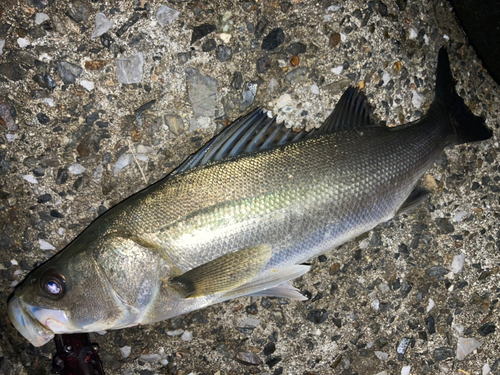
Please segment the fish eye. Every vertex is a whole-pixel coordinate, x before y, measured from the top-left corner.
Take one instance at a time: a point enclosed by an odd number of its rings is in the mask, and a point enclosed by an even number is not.
[[[63,296],[65,292],[65,281],[63,276],[58,273],[55,270],[51,270],[45,274],[41,279],[40,287],[44,293],[51,297],[59,298]]]

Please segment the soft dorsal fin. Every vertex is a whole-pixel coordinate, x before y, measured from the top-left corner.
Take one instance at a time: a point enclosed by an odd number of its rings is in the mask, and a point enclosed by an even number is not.
[[[375,126],[376,124],[373,118],[371,108],[367,102],[365,94],[357,88],[350,86],[344,93],[330,115],[318,130],[319,133],[324,134],[332,133],[337,131],[357,129],[368,126]]]
[[[284,123],[278,124],[275,117],[270,118],[262,108],[258,108],[247,115],[240,118],[227,127],[204,146],[196,153],[187,158],[172,174],[178,174],[209,163],[229,157],[233,157],[286,145],[303,139],[344,130],[350,130],[375,125],[370,108],[363,93],[356,88],[350,86],[344,93],[332,113],[321,127],[308,132],[304,130],[296,132],[286,127]]]

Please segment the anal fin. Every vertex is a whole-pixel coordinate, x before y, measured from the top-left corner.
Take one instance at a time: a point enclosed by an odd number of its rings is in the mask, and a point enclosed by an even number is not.
[[[169,285],[178,290],[184,298],[193,298],[223,293],[229,291],[233,290],[249,282],[257,276],[271,257],[272,253],[270,246],[266,245],[261,245],[255,247],[244,249],[222,256],[189,271],[180,276],[169,281]]]
[[[298,300],[303,300],[307,299],[295,288],[288,281],[304,275],[310,268],[310,266],[302,265],[293,265],[280,269],[270,271],[260,279],[241,286],[224,294],[217,302],[220,302],[243,296],[252,296],[259,297],[266,296],[283,297]]]
[[[423,187],[417,186],[410,194],[408,197],[403,203],[396,213],[396,215],[409,211],[418,206],[422,203],[429,197],[430,193],[431,192],[424,188]]]

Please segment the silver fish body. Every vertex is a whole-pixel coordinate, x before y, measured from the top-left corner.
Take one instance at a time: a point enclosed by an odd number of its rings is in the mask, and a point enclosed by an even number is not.
[[[84,332],[120,328],[163,320],[222,301],[244,295],[274,295],[302,299],[301,295],[286,282],[309,270],[302,263],[314,256],[324,253],[393,217],[400,208],[414,200],[411,194],[423,174],[447,146],[467,141],[476,141],[489,138],[491,133],[480,120],[458,104],[449,69],[440,51],[441,80],[438,72],[437,98],[427,115],[417,122],[394,128],[375,126],[367,116],[362,95],[354,91],[349,92],[322,129],[311,135],[298,135],[291,141],[266,146],[263,136],[269,128],[269,124],[256,128],[253,122],[266,121],[263,113],[250,115],[244,137],[256,142],[245,143],[229,136],[204,148],[197,160],[208,159],[199,163],[188,161],[186,167],[123,202],[100,217],[63,251],[29,275],[9,300],[9,314],[16,328],[35,345],[43,345],[56,333]],[[249,152],[240,152],[244,145]],[[229,155],[217,158],[227,151]]]

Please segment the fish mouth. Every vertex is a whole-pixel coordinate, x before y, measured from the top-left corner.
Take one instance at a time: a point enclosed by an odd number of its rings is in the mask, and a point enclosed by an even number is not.
[[[15,295],[10,298],[8,305],[8,315],[13,325],[30,343],[36,347],[42,346],[51,340],[54,336],[55,333],[45,327],[36,319],[23,308],[22,301]]]

